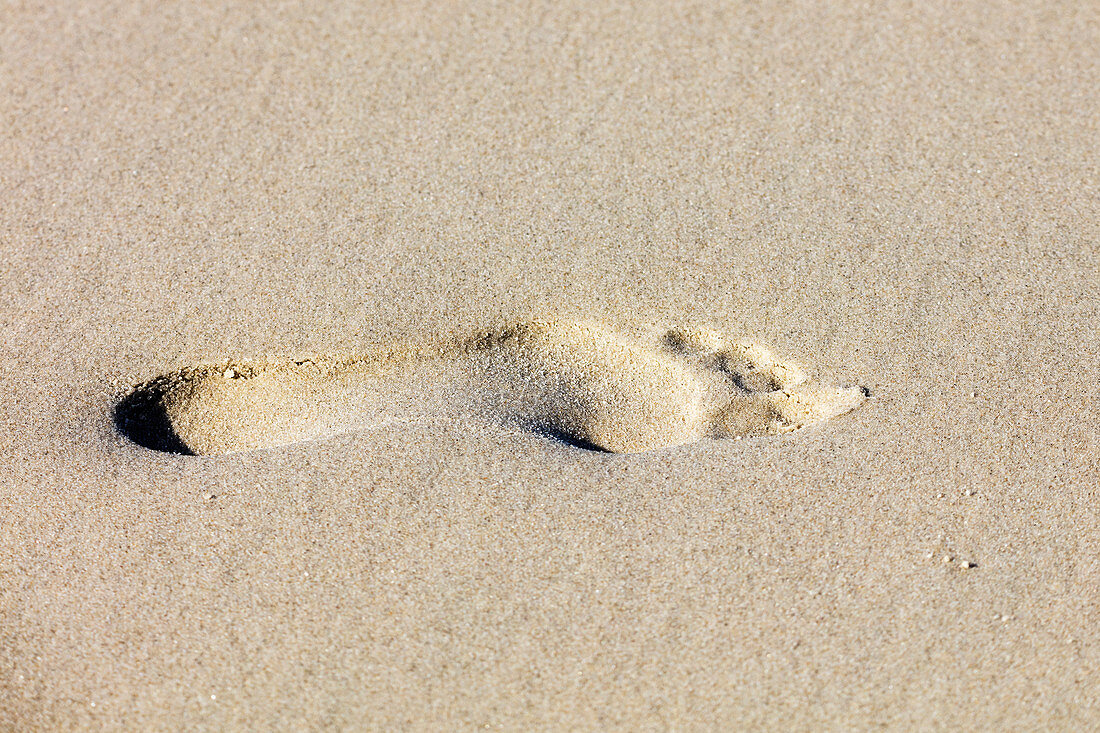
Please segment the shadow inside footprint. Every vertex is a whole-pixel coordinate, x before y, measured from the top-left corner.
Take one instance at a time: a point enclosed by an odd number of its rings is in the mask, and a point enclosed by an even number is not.
[[[167,380],[159,379],[141,386],[127,395],[116,405],[113,416],[114,425],[119,432],[133,442],[147,448],[160,451],[185,455],[195,455],[177,435],[165,407],[164,396],[169,386]]]
[[[609,454],[613,452],[587,439],[573,435],[562,429],[544,424],[535,424],[528,427],[531,432],[559,442],[571,447],[598,453]]]

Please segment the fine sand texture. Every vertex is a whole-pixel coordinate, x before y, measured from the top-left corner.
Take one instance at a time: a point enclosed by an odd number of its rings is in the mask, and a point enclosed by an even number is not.
[[[866,2],[188,3],[0,2],[0,730],[1095,730],[1100,720],[1100,10],[1096,3]]]

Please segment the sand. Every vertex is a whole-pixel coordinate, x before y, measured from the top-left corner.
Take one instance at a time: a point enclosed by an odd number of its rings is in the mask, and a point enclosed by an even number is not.
[[[0,497],[0,727],[18,730],[561,729],[1092,729],[1100,717],[1100,332],[1100,9],[1091,4],[494,4],[409,5],[6,4],[0,16]],[[436,411],[422,388],[440,381],[439,363],[374,382],[376,395],[399,399],[398,418],[343,431],[326,387],[312,404],[296,388],[260,422],[315,406],[325,438],[204,457],[141,446],[116,424],[117,405],[137,385],[201,365],[252,366],[359,357],[449,334],[499,333],[508,323],[597,322],[629,344],[660,327],[700,326],[804,364],[808,384],[866,386],[874,396],[855,409],[790,433],[690,440],[637,453],[602,452],[514,421],[485,419],[502,387],[524,390],[530,372],[498,367],[492,389],[445,388],[442,393],[490,396],[475,409]],[[660,382],[709,395],[711,382]]]

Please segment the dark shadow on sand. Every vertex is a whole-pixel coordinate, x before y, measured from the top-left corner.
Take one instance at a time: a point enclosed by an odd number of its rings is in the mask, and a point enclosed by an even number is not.
[[[583,438],[569,434],[558,428],[548,427],[545,425],[537,425],[531,430],[535,433],[560,442],[572,447],[594,452],[611,454],[610,451]]]
[[[154,450],[185,455],[194,455],[192,451],[181,441],[174,431],[165,409],[163,400],[167,387],[167,380],[159,378],[138,387],[121,399],[114,409],[113,420],[116,429],[123,435],[138,445]]]

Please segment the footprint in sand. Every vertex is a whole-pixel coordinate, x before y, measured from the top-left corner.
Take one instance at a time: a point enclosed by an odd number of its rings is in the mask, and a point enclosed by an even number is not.
[[[194,455],[220,454],[263,449],[393,424],[474,416],[519,425],[580,447],[619,453],[639,452],[712,438],[785,433],[845,413],[860,405],[869,393],[865,388],[809,384],[798,367],[773,357],[765,348],[703,328],[672,329],[648,340],[623,336],[600,325],[586,322],[529,322],[463,339],[452,339],[417,348],[402,348],[355,358],[322,358],[276,363],[201,365],[166,374],[136,387],[116,406],[115,423],[127,437],[148,448]]]

